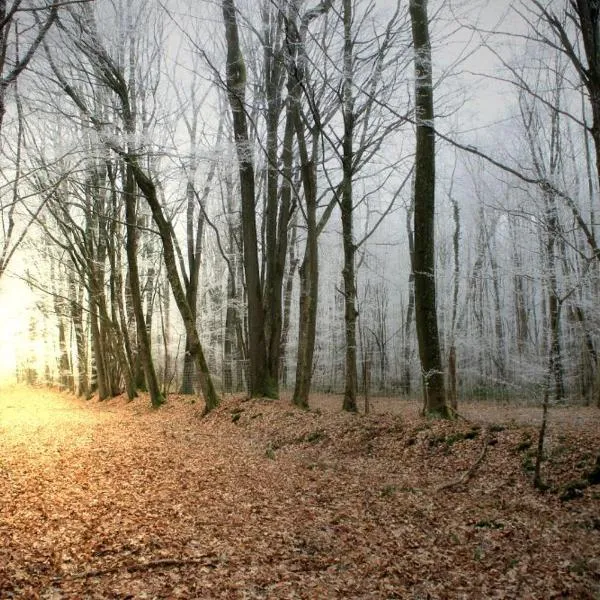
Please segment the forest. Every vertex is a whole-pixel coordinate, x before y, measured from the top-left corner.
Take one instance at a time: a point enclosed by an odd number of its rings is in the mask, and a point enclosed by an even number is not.
[[[38,600],[179,598],[594,599],[600,598],[600,429],[600,248],[597,236],[600,186],[600,3],[590,0],[0,0],[0,568],[0,597]]]
[[[61,1],[44,8],[33,2],[13,1],[2,19],[1,155],[2,288],[24,283],[32,302],[12,347],[16,378],[102,398],[148,390],[154,406],[171,392],[202,394],[210,411],[224,394],[242,392],[271,398],[288,391],[296,405],[309,405],[309,391],[344,393],[343,408],[352,411],[369,395],[424,396],[430,410],[457,406],[459,398],[530,400],[548,395],[550,402],[600,403],[598,360],[598,251],[596,221],[600,151],[600,66],[597,49],[598,12],[593,2],[390,2],[369,0],[186,2]]]

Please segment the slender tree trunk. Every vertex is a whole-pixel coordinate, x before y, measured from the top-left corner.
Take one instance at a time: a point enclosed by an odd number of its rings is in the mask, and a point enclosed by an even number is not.
[[[194,220],[196,198],[194,185],[191,179],[196,170],[194,165],[191,169],[186,189],[187,211],[186,223],[187,235],[188,271],[189,275],[186,287],[186,296],[195,321],[197,317],[198,288],[204,217],[201,209],[198,217],[195,237],[194,234]],[[179,392],[183,394],[194,394],[194,358],[190,352],[191,341],[186,334],[186,339],[182,380]]]
[[[435,254],[434,234],[435,209],[435,145],[431,51],[426,0],[409,0],[415,60],[415,83],[416,147],[414,189],[415,212],[414,217],[414,251],[413,270],[415,277],[415,309],[418,343],[424,387],[424,413],[447,417],[449,413],[446,403],[436,309]]]
[[[308,237],[303,261],[299,270],[300,280],[299,324],[298,347],[295,388],[293,398],[293,403],[303,408],[309,408],[309,395],[312,384],[314,348],[316,333],[316,315],[318,296],[318,253],[316,235],[308,233]],[[316,218],[315,211],[307,206],[308,228],[310,233],[312,223],[316,229]]]
[[[66,326],[64,316],[59,312],[57,312],[58,328],[59,358],[58,362],[59,382],[61,389],[71,392],[73,391],[74,383],[73,374],[71,368],[71,362],[69,356],[66,340]],[[60,301],[57,305],[61,305]],[[56,307],[61,310],[59,306]]]
[[[456,346],[451,344],[449,351],[448,358],[448,365],[449,385],[448,396],[450,407],[457,411],[458,406],[458,388],[457,369]]]
[[[457,410],[458,406],[457,388],[456,341],[456,330],[460,276],[460,212],[458,203],[452,196],[452,182],[449,197],[453,210],[454,229],[453,240],[453,280],[452,303],[452,309],[450,333],[450,346],[448,356],[448,374],[449,380],[448,401],[452,409]]]
[[[143,310],[142,296],[141,292],[138,266],[137,219],[135,183],[132,165],[127,164],[125,172],[125,200],[127,236],[126,245],[132,305],[134,311],[139,348],[139,352],[146,383],[152,406],[158,408],[164,401],[157,378],[151,353],[151,348]]]
[[[205,409],[206,413],[217,407],[219,403],[219,399],[213,384],[197,329],[193,313],[188,303],[177,269],[177,261],[172,237],[173,233],[171,226],[165,217],[162,207],[158,199],[155,185],[139,166],[133,156],[128,155],[124,158],[131,167],[137,184],[146,199],[151,210],[154,222],[157,226],[163,249],[163,258],[167,275],[176,304],[183,320],[187,335],[190,340],[190,352],[195,358],[197,373],[206,405]]]
[[[408,302],[406,312],[406,319],[404,323],[403,334],[403,361],[401,371],[401,379],[400,384],[401,390],[404,395],[409,396],[412,390],[411,379],[411,370],[410,366],[411,360],[411,332],[413,323],[415,298],[414,291],[414,270],[412,266],[414,258],[414,236],[411,224],[413,213],[413,206],[406,213],[406,225],[411,267],[408,278]]]
[[[491,244],[492,235],[487,236],[487,243],[491,269],[493,291],[494,313],[494,329],[496,341],[496,358],[495,362],[497,370],[497,377],[500,383],[500,387],[505,387],[507,377],[506,370],[506,348],[504,330],[502,320],[501,295],[501,287],[499,277],[499,271],[497,261],[495,257],[496,253]]]
[[[514,274],[513,278],[514,294],[514,307],[516,319],[516,332],[515,332],[518,355],[523,355],[529,336],[529,329],[524,280],[522,272],[522,263],[521,256],[518,249],[516,227],[512,219],[509,219],[510,236],[512,247],[512,258]]]
[[[300,407],[307,408],[309,404],[309,395],[312,382],[317,313],[319,274],[318,234],[317,221],[317,190],[316,171],[314,162],[309,159],[303,123],[299,111],[299,99],[297,95],[292,101],[294,112],[294,120],[301,164],[301,175],[305,198],[306,232],[306,244],[304,257],[299,271],[300,280],[299,327],[296,378],[293,399],[293,403]],[[294,94],[300,89],[294,85]]]
[[[174,374],[171,373],[170,339],[171,323],[170,297],[168,281],[159,281],[159,298],[161,314],[162,335],[163,349],[163,372],[162,383],[163,395],[168,395]]]
[[[281,385],[285,387],[287,384],[287,349],[289,333],[293,286],[295,275],[299,262],[296,256],[296,242],[297,230],[296,219],[294,215],[294,219],[291,225],[291,231],[289,244],[288,263],[288,271],[286,277],[283,304],[283,313],[280,356],[280,377]]]
[[[87,398],[89,393],[88,364],[88,356],[85,331],[84,332],[83,318],[82,295],[80,286],[75,282],[75,277],[71,274],[69,277],[69,290],[70,312],[71,319],[75,335],[75,339],[77,358],[77,387],[76,392],[78,396]]]
[[[187,216],[188,266],[189,276],[186,288],[186,298],[195,322],[197,317],[198,286],[200,263],[201,242],[203,226],[203,213],[198,220],[198,226],[202,229],[196,232],[196,243],[194,243],[194,210],[195,198],[193,182],[188,181],[187,188]],[[195,367],[194,356],[190,353],[191,341],[190,337],[186,335],[184,359],[182,378],[179,394],[194,394],[194,375]]]
[[[345,309],[345,387],[343,403],[343,410],[354,412],[358,410],[356,397],[358,385],[357,362],[357,340],[356,325],[358,313],[356,307],[355,247],[353,228],[353,152],[354,130],[353,66],[352,15],[352,0],[343,0],[344,41],[343,88],[343,119],[344,125],[342,167],[343,179],[341,205],[342,234],[344,258],[343,274]]]
[[[290,181],[285,179],[291,175],[292,147],[294,128],[293,120],[287,110],[281,159],[283,164],[281,176],[278,164],[278,135],[280,118],[284,106],[283,99],[283,88],[285,81],[285,65],[283,53],[284,10],[269,0],[265,0],[262,8],[263,22],[263,72],[267,106],[266,111],[266,148],[267,168],[265,226],[266,256],[264,308],[267,351],[267,366],[269,377],[277,392],[280,372],[280,359],[282,328],[282,298],[290,213],[291,190]],[[281,179],[281,194],[278,188]]]
[[[97,301],[94,292],[94,288],[90,286],[90,298],[89,302],[90,308],[90,329],[92,341],[92,381],[91,392],[97,389],[99,400],[103,400],[109,398],[110,394],[110,390],[107,382],[104,340],[100,329],[99,322]]]
[[[548,273],[548,311],[550,334],[550,357],[549,362],[554,390],[555,399],[560,402],[565,397],[564,374],[562,359],[560,322],[562,303],[558,293],[558,282],[556,270],[556,258],[555,254],[556,240],[559,235],[557,209],[555,199],[551,197],[546,197],[547,226],[546,257]]]

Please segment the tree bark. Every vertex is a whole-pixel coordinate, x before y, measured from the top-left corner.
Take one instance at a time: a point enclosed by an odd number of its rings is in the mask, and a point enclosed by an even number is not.
[[[265,320],[259,268],[256,221],[255,177],[252,156],[252,149],[247,130],[245,98],[246,69],[240,45],[234,0],[223,0],[222,7],[225,26],[227,50],[227,91],[232,114],[233,126],[238,162],[241,191],[241,207],[244,267],[246,282],[248,309],[249,367],[249,396],[254,397],[277,397],[276,383],[271,379],[267,365],[267,353],[265,333]]]
[[[304,126],[301,118],[298,103],[299,99],[297,95],[292,101],[296,134],[298,142],[301,165],[301,175],[305,198],[306,232],[306,244],[304,257],[299,271],[300,280],[299,326],[296,380],[293,398],[293,403],[300,407],[307,408],[309,404],[309,395],[312,382],[317,313],[319,274],[318,232],[317,219],[317,186],[315,165],[313,161],[309,159],[305,137]],[[299,88],[295,87],[297,93]]]
[[[218,406],[219,400],[210,374],[196,326],[194,315],[188,303],[177,269],[177,261],[172,236],[172,229],[165,216],[157,196],[155,185],[139,166],[134,156],[126,155],[125,160],[130,165],[137,184],[144,196],[151,210],[154,221],[158,229],[163,248],[163,258],[167,275],[176,304],[184,322],[186,334],[190,340],[190,352],[195,359],[198,377],[205,402],[205,412],[209,412]]]
[[[186,224],[187,231],[188,275],[186,290],[186,297],[194,318],[197,318],[197,302],[202,245],[204,222],[204,216],[203,207],[199,207],[198,219],[194,219],[196,199],[195,185],[191,179],[196,170],[195,163],[191,168],[186,190],[187,209]],[[186,335],[184,362],[180,394],[194,394],[194,358],[190,353],[190,341]],[[196,220],[196,232],[194,235],[194,224]]]
[[[358,385],[357,362],[357,338],[356,325],[358,313],[356,307],[356,286],[355,263],[356,246],[354,242],[353,221],[353,165],[354,155],[353,151],[354,133],[353,65],[352,16],[352,0],[343,0],[344,43],[343,60],[343,120],[344,130],[342,144],[342,170],[343,178],[341,204],[340,202],[344,261],[342,273],[344,285],[345,314],[345,387],[343,403],[343,411],[358,412],[356,396]]]
[[[265,251],[266,257],[264,305],[267,352],[267,367],[270,379],[277,393],[280,371],[280,358],[282,331],[282,298],[290,215],[291,189],[289,182],[285,179],[291,169],[293,133],[293,122],[288,118],[285,125],[281,159],[283,166],[281,176],[278,164],[278,138],[279,122],[284,105],[282,92],[285,80],[285,67],[282,42],[284,27],[284,11],[269,0],[265,0],[263,7],[263,48],[264,90],[266,101],[266,147],[267,173],[265,223]],[[281,193],[279,185],[281,179]]]
[[[445,417],[449,416],[446,400],[436,309],[436,297],[434,235],[435,209],[435,139],[431,51],[426,0],[409,0],[415,60],[415,83],[416,147],[414,187],[414,249],[413,270],[415,278],[415,314],[424,390],[424,413]]]
[[[125,171],[125,188],[124,193],[125,199],[127,236],[126,245],[132,304],[135,318],[140,357],[145,378],[145,382],[150,396],[151,405],[156,408],[162,405],[164,401],[157,378],[151,353],[150,341],[144,315],[138,265],[137,218],[135,187],[135,182],[132,165],[128,164]]]
[[[73,273],[69,274],[69,291],[70,313],[74,331],[77,357],[77,387],[76,391],[77,395],[82,397],[87,398],[89,394],[89,383],[87,357],[88,357],[86,336],[83,323],[83,312],[81,286],[75,280]]]
[[[408,288],[407,292],[408,298],[408,302],[406,310],[406,315],[403,330],[403,361],[401,370],[400,389],[404,395],[409,396],[412,390],[411,373],[410,362],[411,364],[411,331],[413,322],[415,297],[414,290],[414,270],[412,265],[414,258],[414,235],[411,223],[413,221],[414,209],[414,201],[406,213],[406,224],[410,261],[411,267],[408,278]]]

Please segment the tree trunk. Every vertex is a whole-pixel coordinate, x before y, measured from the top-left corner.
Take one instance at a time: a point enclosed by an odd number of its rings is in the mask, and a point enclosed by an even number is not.
[[[354,412],[358,410],[356,397],[358,384],[357,363],[357,344],[356,321],[357,323],[355,260],[356,247],[354,242],[353,223],[353,144],[354,132],[353,67],[352,18],[352,0],[344,0],[343,7],[344,40],[343,77],[343,117],[344,131],[342,143],[342,172],[343,176],[342,195],[340,206],[341,214],[344,263],[342,272],[344,285],[345,315],[345,387],[343,403],[343,410]]]
[[[415,278],[415,311],[418,341],[424,388],[424,413],[448,418],[449,413],[446,403],[436,309],[436,297],[434,237],[435,205],[435,143],[431,52],[426,0],[410,0],[409,6],[415,57],[415,86],[416,146],[414,188],[414,251],[413,270]]]
[[[289,333],[292,295],[295,273],[298,267],[298,259],[296,256],[296,244],[297,228],[295,214],[291,227],[288,257],[288,271],[286,277],[283,304],[283,312],[281,342],[280,355],[280,377],[281,385],[285,387],[287,384],[287,348]]]
[[[173,294],[176,303],[183,320],[187,335],[190,340],[190,353],[195,359],[197,372],[205,403],[205,413],[219,406],[219,399],[210,375],[197,329],[193,313],[188,303],[177,269],[177,261],[172,237],[173,233],[172,227],[166,219],[157,195],[155,185],[139,166],[134,156],[128,154],[124,159],[130,165],[137,184],[144,196],[151,210],[154,222],[157,226],[163,249],[163,258],[167,275]]]
[[[93,288],[90,285],[90,298],[89,302],[90,308],[90,329],[92,341],[92,377],[91,390],[93,393],[97,388],[99,400],[103,400],[110,397],[110,390],[107,382],[104,341],[99,324],[98,309],[97,302]]]
[[[448,360],[448,373],[449,379],[448,400],[451,407],[456,411],[458,407],[457,382],[456,350],[456,345],[451,345],[449,349]]]
[[[517,242],[517,238],[516,227],[512,219],[509,218],[510,240],[511,238],[513,269],[514,273],[513,277],[514,295],[514,307],[516,319],[516,336],[517,350],[520,356],[524,354],[529,336],[529,331],[528,314],[526,302],[524,279],[522,271],[522,261]]]
[[[506,384],[506,348],[503,324],[502,321],[501,298],[501,289],[498,265],[495,257],[496,253],[494,248],[492,248],[491,242],[492,234],[486,237],[491,269],[493,291],[494,313],[494,329],[496,341],[496,358],[495,362],[497,370],[497,377],[500,387],[504,388]]]
[[[411,379],[411,370],[410,366],[411,360],[411,331],[413,322],[415,297],[414,292],[414,271],[412,265],[414,258],[414,235],[411,223],[414,212],[414,206],[411,206],[406,215],[406,225],[411,267],[408,279],[408,288],[407,292],[408,298],[408,303],[406,311],[406,319],[404,323],[403,334],[403,360],[401,370],[400,388],[404,395],[409,396],[412,390]]]
[[[70,314],[75,336],[75,340],[77,357],[77,387],[76,391],[77,395],[82,397],[87,398],[89,394],[89,388],[88,367],[87,360],[88,356],[85,331],[84,332],[83,317],[82,295],[80,284],[76,283],[73,273],[69,274],[69,290]]]
[[[267,350],[267,367],[274,390],[278,391],[282,329],[282,298],[290,214],[291,194],[290,181],[285,178],[291,176],[292,148],[294,125],[287,110],[281,159],[283,167],[280,178],[278,163],[278,133],[281,114],[283,107],[283,88],[285,81],[285,66],[283,54],[284,14],[283,9],[269,0],[265,0],[262,8],[263,22],[263,63],[264,87],[266,99],[266,147],[267,173],[265,222],[265,250],[266,258],[264,307]],[[281,194],[278,188],[281,178]]]
[[[549,362],[555,398],[558,402],[565,398],[564,374],[562,359],[560,321],[562,302],[558,293],[558,283],[556,269],[556,261],[555,250],[557,237],[559,234],[557,209],[555,198],[546,195],[547,230],[546,253],[548,276],[548,311],[550,334],[550,355]]]
[[[276,383],[271,379],[267,365],[267,353],[265,333],[265,320],[259,268],[256,221],[255,179],[251,143],[247,132],[245,97],[246,69],[240,46],[235,5],[233,0],[223,0],[222,7],[225,25],[227,49],[227,89],[232,115],[233,125],[238,161],[241,192],[241,201],[243,252],[248,305],[249,373],[249,396],[254,397],[277,397]]]
[[[186,298],[195,321],[197,314],[197,302],[198,284],[200,264],[201,242],[203,226],[203,214],[201,210],[198,219],[198,226],[195,239],[197,243],[194,243],[194,206],[196,201],[193,181],[188,181],[186,191],[187,209],[186,226],[187,230],[188,274],[188,281],[186,287]],[[194,358],[190,352],[191,341],[186,334],[186,339],[182,379],[179,394],[194,394]]]
[[[307,235],[307,240],[304,258],[299,270],[300,280],[299,325],[297,362],[295,387],[293,397],[293,404],[303,408],[308,408],[313,371],[314,348],[316,336],[316,317],[318,297],[318,249],[316,231],[316,208],[307,207],[308,228]]]
[[[304,408],[309,407],[309,395],[312,382],[317,313],[319,274],[319,268],[317,214],[317,186],[315,165],[313,161],[309,159],[303,122],[301,118],[299,106],[299,87],[294,84],[291,105],[294,112],[294,122],[301,164],[301,175],[305,198],[306,232],[306,244],[304,257],[299,271],[300,282],[299,324],[297,366],[295,387],[293,397],[293,403]]]
[[[458,203],[453,196],[452,191],[454,180],[453,176],[450,189],[448,196],[453,208],[454,234],[453,232],[453,274],[452,307],[450,333],[450,346],[448,356],[448,376],[449,380],[448,401],[450,407],[456,411],[458,407],[457,386],[456,355],[456,328],[458,308],[458,302],[460,278],[460,211]]]
[[[150,396],[151,405],[155,408],[159,407],[164,401],[157,378],[151,353],[151,346],[143,310],[142,296],[141,292],[138,266],[137,219],[135,184],[132,165],[128,164],[125,170],[125,199],[127,235],[126,246],[132,304],[135,318],[139,349],[139,353],[145,378],[146,385]]]

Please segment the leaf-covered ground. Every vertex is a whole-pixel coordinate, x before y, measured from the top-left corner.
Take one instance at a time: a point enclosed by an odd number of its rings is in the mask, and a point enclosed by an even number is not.
[[[202,406],[174,396],[157,412],[147,407],[147,399],[86,402],[47,391],[18,389],[0,391],[0,598],[133,598],[333,598],[466,598],[600,598],[600,485],[590,485],[600,446],[598,409],[552,409],[544,472],[550,489],[544,493],[533,490],[530,471],[535,455],[537,410],[463,405],[460,412],[469,419],[448,423],[420,419],[417,405],[399,400],[375,401],[372,409],[395,413],[364,416],[339,413],[340,399],[314,398],[318,410],[299,412],[287,402],[228,400],[213,414],[201,419]]]

